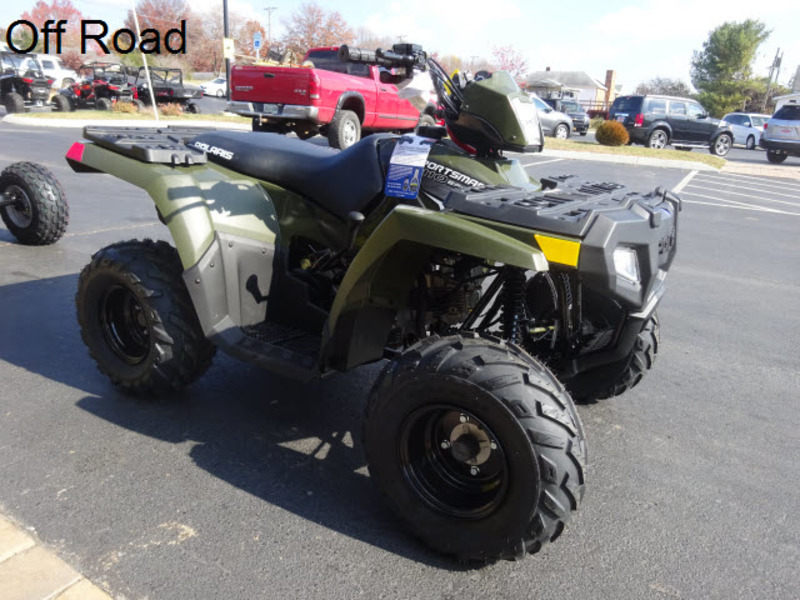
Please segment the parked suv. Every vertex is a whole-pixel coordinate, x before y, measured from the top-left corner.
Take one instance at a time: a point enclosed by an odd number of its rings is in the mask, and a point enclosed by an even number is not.
[[[729,124],[734,135],[734,144],[744,145],[748,149],[754,149],[758,146],[763,128],[770,116],[761,114],[753,113],[734,112],[726,114],[722,120]]]
[[[574,127],[572,118],[568,115],[562,112],[554,110],[535,94],[531,92],[530,96],[538,111],[539,120],[541,124],[544,134],[561,139],[568,139]]]
[[[632,143],[642,144],[651,148],[663,148],[671,144],[677,149],[708,148],[713,155],[724,156],[728,153],[733,143],[734,135],[729,125],[724,121],[710,117],[707,112],[697,101],[687,98],[653,95],[629,95],[616,98],[609,111],[609,119],[619,121],[626,127]]]
[[[770,163],[777,164],[782,163],[790,155],[800,157],[800,104],[785,104],[770,118],[764,126],[760,141],[760,145],[767,150],[767,158]]]
[[[588,132],[590,121],[589,115],[577,101],[571,99],[567,100],[557,99],[544,99],[544,101],[554,109],[571,117],[573,122],[574,132],[578,133],[582,136],[586,136]]]

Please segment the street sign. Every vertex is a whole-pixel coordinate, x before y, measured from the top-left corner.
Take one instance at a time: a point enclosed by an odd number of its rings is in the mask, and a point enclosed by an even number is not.
[[[223,38],[223,52],[224,58],[229,59],[235,59],[235,50],[234,39],[230,38]]]
[[[253,45],[255,50],[259,50],[262,44],[262,36],[261,32],[255,32],[253,38]]]

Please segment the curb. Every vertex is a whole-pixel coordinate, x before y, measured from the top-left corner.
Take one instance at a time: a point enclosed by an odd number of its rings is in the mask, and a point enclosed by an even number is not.
[[[111,600],[111,597],[51,552],[47,550],[31,536],[0,515],[0,597],[4,600]]]
[[[542,156],[558,158],[625,164],[683,169],[702,171],[720,172],[720,169],[704,163],[692,161],[663,159],[637,156],[630,156],[607,154],[591,152],[585,152],[562,150],[548,150],[545,148],[541,153]]]
[[[149,120],[126,120],[104,119],[42,119],[30,118],[14,114],[5,116],[1,121],[5,123],[41,127],[68,128],[82,128],[86,126],[116,126],[139,127],[156,127],[179,126],[204,128],[223,129],[250,131],[252,126],[248,120],[242,123],[232,123],[220,121],[179,121],[167,120],[163,121]]]

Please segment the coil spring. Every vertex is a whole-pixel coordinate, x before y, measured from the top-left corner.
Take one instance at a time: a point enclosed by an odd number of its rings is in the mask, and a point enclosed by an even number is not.
[[[513,343],[522,343],[522,330],[524,310],[525,288],[525,275],[522,269],[510,267],[506,267],[505,280],[503,288],[503,306],[502,325],[503,337]]]

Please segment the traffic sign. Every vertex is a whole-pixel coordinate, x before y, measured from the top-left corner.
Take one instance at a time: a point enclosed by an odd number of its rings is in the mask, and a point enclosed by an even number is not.
[[[253,45],[255,50],[259,50],[262,44],[262,36],[261,32],[256,32],[254,33],[253,40]]]

